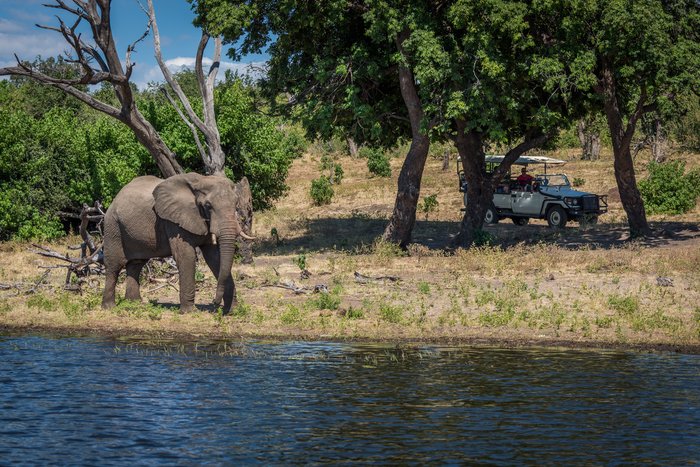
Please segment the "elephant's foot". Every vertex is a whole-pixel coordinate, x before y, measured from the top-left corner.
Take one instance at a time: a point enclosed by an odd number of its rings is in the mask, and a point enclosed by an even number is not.
[[[114,299],[103,299],[102,303],[101,305],[102,309],[110,309],[116,306],[116,303]]]
[[[179,313],[181,314],[190,313],[196,311],[196,309],[194,305],[194,303],[188,304],[184,304],[184,303],[180,305],[180,308]]]
[[[140,294],[140,292],[135,292],[127,290],[125,295],[125,299],[131,301],[138,302],[142,302],[142,298]]]

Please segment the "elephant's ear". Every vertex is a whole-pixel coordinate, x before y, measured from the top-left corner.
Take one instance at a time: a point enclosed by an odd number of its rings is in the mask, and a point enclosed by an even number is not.
[[[196,235],[206,235],[209,230],[206,221],[202,216],[196,201],[194,189],[200,182],[201,175],[194,173],[171,176],[161,183],[154,189],[153,194],[155,201],[155,210],[158,216],[175,223],[184,229]]]

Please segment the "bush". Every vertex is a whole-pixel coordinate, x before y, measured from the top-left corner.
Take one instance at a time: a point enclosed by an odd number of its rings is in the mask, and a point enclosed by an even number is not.
[[[333,182],[336,184],[340,184],[342,180],[344,177],[344,171],[341,165],[339,164],[335,164],[333,171]]]
[[[375,149],[367,147],[363,147],[360,152],[361,156],[367,158],[367,164],[369,172],[380,177],[391,177],[391,169],[388,158],[386,156],[380,149]]]
[[[653,162],[648,166],[649,175],[646,179],[639,182],[639,188],[648,214],[681,214],[691,210],[695,207],[697,199],[700,194],[700,171],[696,170],[685,173],[685,163],[681,161],[674,161],[661,164]]]
[[[236,176],[236,180],[243,176],[248,178],[253,196],[253,205],[256,210],[270,208],[273,203],[287,192],[288,188],[285,182],[291,162],[300,155],[304,148],[304,141],[294,132],[289,136],[279,130],[280,121],[265,115],[257,109],[253,90],[240,80],[235,79],[217,86],[217,121],[221,135],[221,141],[227,155],[226,166]]]
[[[425,196],[421,202],[418,207],[419,210],[424,213],[426,221],[430,214],[436,212],[439,206],[439,203],[437,199],[437,194],[432,194],[434,195]]]
[[[321,176],[321,177],[312,181],[310,192],[310,195],[315,205],[321,205],[330,204],[332,198],[334,193],[330,180],[326,176]]]

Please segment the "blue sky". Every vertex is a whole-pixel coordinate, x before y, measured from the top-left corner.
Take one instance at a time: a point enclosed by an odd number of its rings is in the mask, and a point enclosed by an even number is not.
[[[43,7],[43,3],[51,3],[51,0],[0,0],[0,67],[16,64],[13,53],[23,60],[32,60],[39,55],[45,58],[62,54],[68,45],[58,33],[37,28],[35,24],[54,26],[58,24],[55,15],[60,13],[59,10]],[[154,0],[155,11],[160,33],[163,58],[171,69],[175,70],[187,66],[193,66],[200,31],[192,25],[193,15],[186,0]],[[136,0],[112,0],[112,17],[113,31],[119,53],[124,57],[127,46],[143,34],[147,23],[146,15],[140,8]],[[162,75],[153,56],[152,34],[143,40],[132,55],[132,61],[137,62],[131,79],[141,88],[151,81],[163,81]],[[221,78],[224,69],[230,69],[246,72],[250,63],[259,65],[268,58],[264,55],[244,57],[241,63],[231,63],[225,56],[225,46],[220,75]],[[145,6],[147,0],[141,0]]]

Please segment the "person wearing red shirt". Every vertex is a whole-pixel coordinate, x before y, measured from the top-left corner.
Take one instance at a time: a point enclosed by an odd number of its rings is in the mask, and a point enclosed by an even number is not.
[[[519,186],[524,189],[527,187],[530,188],[532,183],[534,179],[534,177],[533,177],[527,173],[527,168],[523,167],[521,171],[521,174],[516,179]]]

